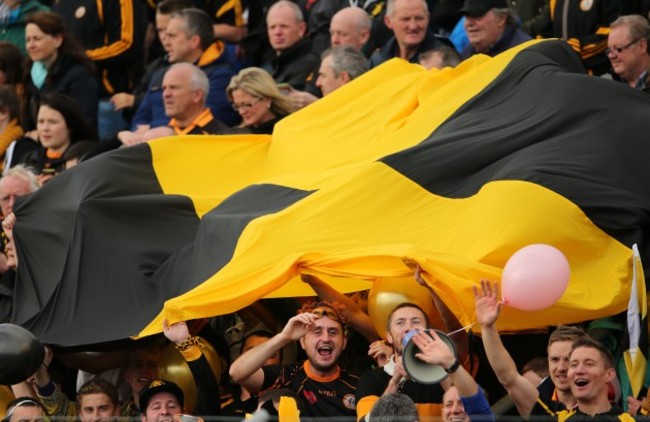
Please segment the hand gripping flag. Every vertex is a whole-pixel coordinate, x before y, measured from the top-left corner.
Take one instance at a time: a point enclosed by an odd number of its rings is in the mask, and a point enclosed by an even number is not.
[[[645,135],[650,115],[650,99],[620,83],[585,76],[578,60],[564,42],[550,41],[524,44],[495,58],[476,57],[453,69],[428,71],[396,59],[372,71],[279,123],[273,136],[183,137],[162,140],[97,157],[56,178],[17,208],[16,234],[19,264],[13,319],[31,330],[45,342],[67,345],[96,343],[161,331],[163,317],[172,322],[235,312],[261,298],[286,297],[314,294],[299,278],[301,271],[318,274],[344,293],[368,287],[377,278],[406,276],[411,273],[404,261],[418,262],[434,281],[435,290],[466,326],[473,321],[474,302],[471,288],[482,278],[498,279],[509,256],[530,243],[548,243],[564,251],[573,269],[568,289],[557,303],[544,311],[526,313],[506,308],[500,320],[500,329],[515,330],[584,321],[625,311],[632,277],[632,243],[639,243],[642,257],[646,260],[645,230],[650,209],[650,174],[646,171],[650,147]]]

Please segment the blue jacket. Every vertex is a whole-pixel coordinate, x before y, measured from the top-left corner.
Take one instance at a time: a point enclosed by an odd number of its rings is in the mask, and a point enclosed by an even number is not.
[[[226,89],[231,79],[236,73],[235,57],[231,49],[227,49],[222,42],[217,41],[205,51],[196,64],[207,74],[210,84],[210,90],[206,101],[206,105],[217,119],[229,126],[233,126],[239,123],[240,117],[233,109],[226,95]],[[165,66],[157,70],[152,77],[151,82],[132,120],[132,130],[136,129],[138,125],[148,125],[152,128],[167,125],[170,119],[166,115],[162,95],[162,84],[163,78],[169,66]]]
[[[481,422],[494,422],[495,418],[493,413],[483,391],[480,386],[478,391],[474,396],[466,397],[461,397],[461,400],[465,409],[466,414],[469,415],[472,422],[476,421]]]

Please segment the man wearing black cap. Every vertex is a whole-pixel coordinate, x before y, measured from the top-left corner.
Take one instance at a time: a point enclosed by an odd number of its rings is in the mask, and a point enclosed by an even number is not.
[[[170,326],[165,319],[163,323],[163,330],[166,337],[175,344],[176,349],[182,354],[189,367],[196,386],[197,398],[194,413],[201,416],[218,416],[221,411],[218,382],[207,360],[199,347],[199,339],[191,335],[185,322],[179,322]],[[142,413],[141,422],[159,422],[163,420],[171,420],[173,416],[182,413],[184,409],[184,393],[178,385],[168,380],[157,379],[150,382],[140,394],[139,406]]]
[[[157,379],[150,382],[148,386],[144,388],[140,395],[139,405],[142,412],[141,422],[158,422],[172,420],[173,416],[184,412],[184,394],[181,388],[174,382],[161,379]],[[197,388],[197,398],[193,414],[203,416],[216,416],[220,414],[220,401],[217,381],[205,357],[201,355],[197,361],[187,361]]]
[[[140,409],[144,412],[141,416],[142,422],[158,422],[159,420],[172,419],[174,415],[182,413],[184,405],[184,396],[183,392],[178,385],[170,381],[157,379],[151,382],[142,392],[140,396]]]
[[[465,28],[470,44],[465,47],[461,53],[461,58],[466,59],[475,54],[483,54],[494,56],[508,49],[531,39],[531,37],[518,29],[514,18],[508,8],[507,0],[465,0],[461,13],[465,16]]]

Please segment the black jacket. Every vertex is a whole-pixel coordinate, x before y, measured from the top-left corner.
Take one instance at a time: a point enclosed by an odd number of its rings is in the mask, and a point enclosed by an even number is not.
[[[99,81],[99,97],[107,97],[118,92],[131,92],[142,76],[144,64],[144,42],[146,27],[146,18],[144,2],[140,0],[58,0],[54,5],[53,10],[64,18],[68,30],[84,46],[87,55],[95,64]]]
[[[55,174],[60,173],[65,170],[66,161],[63,156],[56,158],[48,158],[46,148],[40,147],[33,151],[26,156],[24,164],[34,170],[38,174],[42,174],[44,169],[47,169]]]
[[[591,74],[600,75],[606,72],[610,66],[609,60],[605,53],[610,23],[620,16],[621,6],[621,0],[600,0],[578,1],[569,0],[565,8],[565,0],[550,0],[550,10],[553,32],[552,36],[565,39],[576,53],[580,55],[581,60]],[[566,20],[566,34],[562,32]]]
[[[396,38],[393,36],[381,49],[373,54],[370,59],[370,68],[373,68],[393,58],[397,57],[398,51],[398,44]],[[453,46],[449,40],[443,37],[436,36],[432,32],[428,30],[426,36],[414,55],[408,61],[412,63],[418,63],[419,54],[442,46]]]
[[[272,72],[272,76],[277,83],[287,83],[297,90],[304,90],[307,83],[317,78],[316,71],[321,61],[319,55],[312,50],[311,40],[304,38],[295,44],[282,52],[280,55],[276,56],[271,60]]]
[[[25,84],[25,100],[22,119],[23,127],[27,130],[35,129],[39,105],[42,95],[50,93],[59,93],[69,95],[76,103],[92,128],[97,128],[98,84],[94,74],[84,65],[76,62],[67,56],[59,56],[48,72],[44,85],[39,89],[34,85],[28,72],[27,80]]]

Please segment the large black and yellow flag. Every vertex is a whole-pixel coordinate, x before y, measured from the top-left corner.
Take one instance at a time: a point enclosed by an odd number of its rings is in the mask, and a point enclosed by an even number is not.
[[[172,322],[233,312],[261,298],[296,296],[314,293],[298,279],[301,272],[318,273],[343,292],[367,287],[375,278],[407,276],[406,260],[418,262],[430,276],[433,286],[466,325],[474,320],[472,288],[480,278],[499,278],[506,259],[522,246],[544,242],[560,248],[570,260],[572,274],[568,290],[551,309],[527,313],[506,308],[499,328],[514,330],[592,319],[625,311],[630,293],[633,242],[640,245],[642,257],[648,262],[647,230],[650,207],[650,144],[647,139],[650,99],[619,83],[586,76],[573,52],[564,43],[551,41],[524,45],[492,59],[478,56],[455,69],[426,72],[419,66],[393,60],[283,121],[271,137],[188,137],[163,140],[98,157],[62,174],[18,208],[16,234],[20,263],[13,318],[47,342],[68,345],[96,343],[161,331],[163,317]]]

